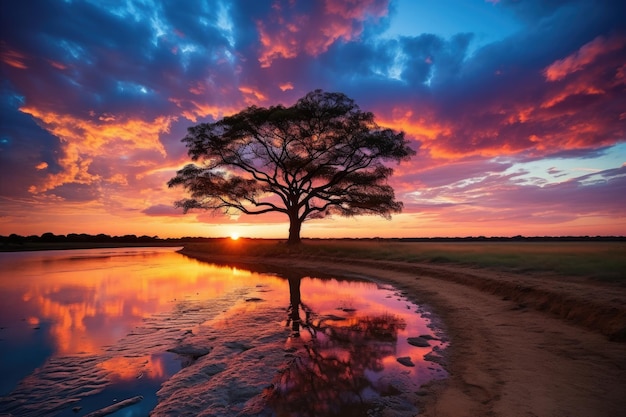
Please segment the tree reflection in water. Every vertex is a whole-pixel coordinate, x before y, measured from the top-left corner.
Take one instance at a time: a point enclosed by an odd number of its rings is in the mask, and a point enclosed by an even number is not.
[[[406,323],[400,318],[392,315],[368,316],[359,316],[357,311],[341,316],[319,316],[302,302],[300,290],[301,277],[288,277],[290,292],[287,326],[292,326],[292,347],[288,354],[288,365],[282,370],[267,393],[269,405],[277,416],[363,416],[372,405],[372,400],[378,397],[397,393],[397,389],[382,381],[377,374],[384,369],[383,359],[395,353],[398,330],[406,328]],[[303,331],[308,333],[307,337],[301,337]]]

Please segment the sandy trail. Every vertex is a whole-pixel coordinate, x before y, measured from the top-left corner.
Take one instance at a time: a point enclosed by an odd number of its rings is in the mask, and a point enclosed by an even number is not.
[[[237,257],[236,263],[261,263],[283,267],[295,267],[346,275],[361,275],[392,283],[417,302],[426,305],[441,318],[451,343],[446,352],[446,367],[450,374],[448,379],[430,384],[420,408],[420,417],[466,417],[487,416],[520,417],[618,417],[626,415],[626,343],[608,340],[622,338],[626,322],[626,288],[609,285],[590,283],[582,279],[517,275],[481,269],[359,260],[327,260],[294,258],[258,259]],[[210,261],[227,262],[228,258],[215,258],[203,253],[185,253],[190,256]]]

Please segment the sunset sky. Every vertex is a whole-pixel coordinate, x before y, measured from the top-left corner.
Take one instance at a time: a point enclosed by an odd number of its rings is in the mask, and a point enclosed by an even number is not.
[[[396,167],[391,183],[405,210],[390,221],[378,217],[332,218],[305,222],[302,237],[373,237],[626,235],[626,3],[622,0],[291,0],[121,1],[0,1],[0,235],[53,233],[130,234],[165,237],[238,235],[254,237],[287,238],[287,219],[277,215],[228,217],[210,212],[191,212],[185,215],[172,204],[185,196],[183,189],[168,189],[166,182],[190,160],[181,139],[190,125],[214,121],[250,106],[290,105],[313,89],[345,93],[364,110],[373,112],[379,125],[405,131],[417,155]]]

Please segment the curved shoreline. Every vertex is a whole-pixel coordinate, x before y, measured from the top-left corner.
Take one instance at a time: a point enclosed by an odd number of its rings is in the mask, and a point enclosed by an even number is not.
[[[333,274],[368,276],[394,285],[415,301],[428,306],[442,321],[450,342],[445,355],[449,378],[428,384],[419,406],[421,417],[510,416],[574,416],[579,417],[620,416],[626,406],[626,344],[609,341],[606,335],[615,335],[619,339],[625,318],[623,305],[626,298],[623,288],[581,285],[569,279],[557,280],[558,286],[543,292],[541,277],[509,274],[489,270],[361,260],[345,260],[296,257],[265,258],[225,256],[182,249],[181,254],[207,262],[266,265],[270,267],[296,268]],[[589,311],[600,311],[595,315],[588,317]],[[555,295],[545,299],[546,292]],[[599,325],[597,331],[588,330]],[[558,300],[571,300],[560,304]]]

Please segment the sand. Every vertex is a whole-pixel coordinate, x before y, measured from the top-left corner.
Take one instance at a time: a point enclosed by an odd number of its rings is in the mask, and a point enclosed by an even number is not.
[[[522,275],[489,270],[435,265],[356,260],[287,258],[259,259],[237,257],[236,263],[261,263],[283,267],[295,267],[346,275],[360,275],[394,284],[416,302],[426,306],[439,317],[451,343],[445,352],[445,365],[450,377],[429,384],[419,403],[420,416],[431,417],[497,416],[510,417],[616,417],[626,415],[626,344],[623,340],[626,327],[626,288],[618,286],[589,282],[579,278],[533,275]],[[190,256],[209,261],[230,262],[236,259],[210,257],[207,253],[185,253]]]

